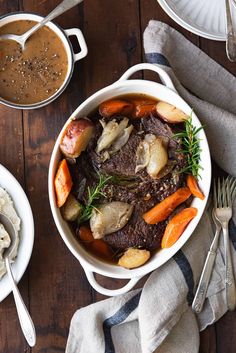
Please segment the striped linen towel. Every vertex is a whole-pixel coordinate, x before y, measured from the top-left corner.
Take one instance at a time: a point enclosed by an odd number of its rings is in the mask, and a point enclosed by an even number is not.
[[[72,318],[66,353],[149,353],[153,352],[162,353],[197,353],[199,349],[199,332],[220,318],[227,310],[225,301],[224,268],[223,246],[221,238],[214,269],[203,311],[197,316],[190,310],[194,294],[214,231],[211,221],[209,203],[208,208],[191,238],[179,252],[169,261],[150,275],[143,289],[134,290],[122,296],[108,299],[78,310]],[[144,33],[144,45],[147,61],[151,63],[159,64],[171,77],[179,93],[193,108],[205,126],[212,156],[219,166],[227,172],[236,176],[236,160],[235,156],[236,138],[236,78],[224,69],[186,39],[179,33],[164,23],[151,20]],[[232,249],[234,268],[236,268],[236,228],[233,221],[230,224],[230,235],[232,242]]]

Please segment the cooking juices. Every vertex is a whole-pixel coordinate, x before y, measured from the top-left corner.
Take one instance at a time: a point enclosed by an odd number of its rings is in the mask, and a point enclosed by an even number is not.
[[[31,104],[40,102],[46,100],[57,92],[62,85],[65,79],[67,73],[68,67],[67,53],[63,44],[59,37],[49,28],[44,26],[32,35],[27,41],[23,51],[17,42],[10,40],[6,40],[0,41],[0,97],[8,101],[18,104]],[[24,33],[35,25],[36,21],[24,20],[19,20],[7,24],[0,28],[0,35],[5,34],[15,34],[19,35]]]

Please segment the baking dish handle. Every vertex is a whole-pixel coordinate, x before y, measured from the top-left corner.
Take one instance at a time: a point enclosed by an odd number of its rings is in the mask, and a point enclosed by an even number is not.
[[[143,63],[132,66],[131,68],[130,68],[122,75],[118,81],[123,81],[127,80],[131,76],[138,71],[145,70],[150,70],[155,72],[158,74],[159,74],[161,80],[164,85],[170,89],[176,92],[176,90],[170,77],[161,67],[156,64]]]
[[[85,273],[90,284],[97,292],[106,296],[115,296],[127,293],[127,292],[133,288],[136,284],[143,276],[135,277],[129,280],[129,282],[123,287],[119,289],[108,289],[103,287],[99,284],[97,282],[92,271],[86,270],[85,269]]]
[[[75,62],[83,58],[87,55],[88,51],[86,43],[83,35],[80,29],[76,28],[71,28],[73,29],[68,29],[64,30],[68,38],[69,37],[75,35],[77,39],[81,49],[79,53],[73,53],[74,62]]]

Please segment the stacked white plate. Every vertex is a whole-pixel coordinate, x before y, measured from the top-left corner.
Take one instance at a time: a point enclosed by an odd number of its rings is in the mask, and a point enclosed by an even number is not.
[[[198,35],[210,39],[215,40],[226,41],[226,23],[225,4],[225,0],[157,0],[166,13],[175,21],[183,27],[188,30]],[[236,29],[236,7],[234,1],[235,0],[231,0],[231,11],[234,23]]]

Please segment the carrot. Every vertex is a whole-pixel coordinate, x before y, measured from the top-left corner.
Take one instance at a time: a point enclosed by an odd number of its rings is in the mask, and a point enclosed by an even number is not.
[[[57,200],[57,206],[60,207],[65,203],[67,198],[70,193],[72,186],[72,181],[69,169],[67,163],[67,162],[64,158],[59,165],[54,182],[55,191]]]
[[[119,114],[130,114],[133,108],[132,102],[131,104],[130,102],[123,100],[119,99],[115,99],[113,100],[109,100],[104,102],[100,104],[99,109],[99,114],[106,118],[109,118],[114,115]]]
[[[85,225],[81,225],[79,229],[79,237],[82,242],[83,242],[85,247],[95,255],[106,259],[111,259],[113,255],[113,252],[109,245],[102,239],[94,239],[90,227]]]
[[[171,195],[166,198],[144,214],[143,217],[146,223],[150,224],[154,224],[164,220],[170,215],[177,206],[185,201],[190,197],[191,193],[188,187],[183,187],[181,188],[180,188],[175,192]]]
[[[187,178],[187,185],[189,188],[192,194],[197,197],[201,199],[202,201],[205,197],[204,194],[203,194],[198,185],[196,178],[192,175],[188,175]]]
[[[96,239],[98,240],[95,240],[90,244],[89,245],[90,250],[96,255],[102,258],[109,259],[111,259],[113,255],[113,252],[109,246],[105,241],[101,239]]]
[[[186,208],[177,214],[171,219],[166,228],[162,239],[161,246],[163,248],[168,248],[172,246],[179,238],[185,229],[188,224],[197,214],[197,209],[193,207],[189,207],[191,208]]]
[[[132,113],[132,117],[135,118],[144,118],[150,115],[150,113],[155,112],[156,102],[157,101],[145,99],[139,98],[141,99],[135,99],[130,101],[132,102],[134,107]]]
[[[94,238],[90,229],[88,226],[87,226],[84,225],[79,228],[79,237],[81,241],[88,243],[90,243],[94,241]]]

